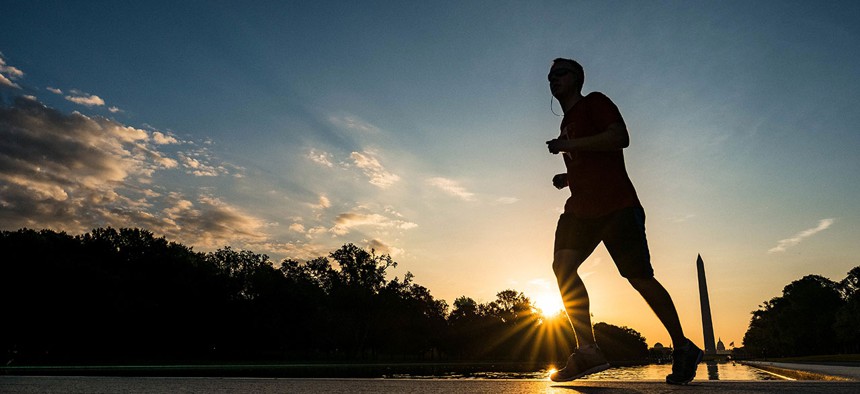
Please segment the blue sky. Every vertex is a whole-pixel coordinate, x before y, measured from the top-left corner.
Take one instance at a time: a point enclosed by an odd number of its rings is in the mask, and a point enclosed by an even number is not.
[[[557,135],[560,118],[552,114],[546,73],[553,57],[576,57],[586,69],[585,92],[602,91],[617,103],[630,129],[632,145],[625,152],[628,169],[648,215],[648,233],[657,276],[673,294],[689,337],[701,338],[695,279],[695,256],[700,252],[706,261],[717,336],[739,344],[753,310],[791,281],[812,272],[838,280],[858,264],[859,192],[858,136],[860,7],[856,2],[451,2],[260,2],[240,5],[234,2],[71,2],[13,1],[5,3],[0,28],[0,92],[3,98],[0,189],[0,229],[49,228],[77,233],[101,226],[139,226],[205,251],[226,245],[267,253],[275,259],[320,257],[347,241],[393,254],[400,265],[393,274],[415,273],[417,281],[450,303],[460,294],[490,302],[497,292],[512,287],[542,301],[556,296],[550,265],[553,227],[567,194],[551,187],[551,175],[564,170],[560,158],[547,153],[543,142]],[[596,320],[634,327],[652,343],[669,339],[645,305],[618,275],[602,247],[583,267]]]

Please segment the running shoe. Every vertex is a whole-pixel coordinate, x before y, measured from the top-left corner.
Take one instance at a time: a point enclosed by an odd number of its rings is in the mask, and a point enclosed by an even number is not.
[[[673,352],[673,360],[672,373],[666,376],[666,381],[668,384],[681,385],[685,385],[692,381],[696,374],[697,365],[700,363],[705,353],[688,339],[683,345],[676,348]]]
[[[555,382],[564,382],[573,380],[581,377],[608,369],[610,366],[602,352],[597,346],[591,346],[589,347],[577,349],[574,353],[569,356],[566,366],[550,375],[550,379]]]

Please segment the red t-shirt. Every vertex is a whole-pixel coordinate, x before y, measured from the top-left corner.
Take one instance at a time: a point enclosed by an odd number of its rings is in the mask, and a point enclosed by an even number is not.
[[[565,213],[572,213],[580,217],[599,217],[627,207],[641,206],[634,187],[626,171],[622,150],[614,151],[578,151],[570,153],[563,153],[571,195],[565,205]],[[617,107],[608,97],[598,92],[592,92],[579,101],[565,114],[560,127],[561,131],[560,139],[572,139],[594,135],[605,131],[610,124],[624,121]]]

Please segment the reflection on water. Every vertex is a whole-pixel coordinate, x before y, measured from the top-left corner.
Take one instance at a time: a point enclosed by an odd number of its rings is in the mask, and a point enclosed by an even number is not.
[[[706,365],[708,380],[720,380],[719,375],[719,371],[718,364],[715,362],[707,362]]]
[[[699,364],[696,375],[696,379],[705,380],[779,380],[779,378],[762,370],[745,365],[729,362],[720,363],[713,361],[709,361]],[[662,364],[615,368],[588,376],[584,380],[665,380],[665,376],[671,373],[671,364]]]
[[[780,380],[780,378],[757,368],[731,362],[724,362],[708,361],[700,364],[697,369],[696,380],[738,380],[742,381],[759,380]],[[580,380],[601,381],[614,380],[647,381],[651,380],[664,381],[666,376],[671,373],[671,364],[658,365],[652,364],[639,366],[619,367],[614,368],[584,377]],[[396,374],[384,376],[387,378],[428,379],[547,379],[549,370],[541,370],[536,372],[487,372],[451,373],[429,376],[419,376],[408,374]]]

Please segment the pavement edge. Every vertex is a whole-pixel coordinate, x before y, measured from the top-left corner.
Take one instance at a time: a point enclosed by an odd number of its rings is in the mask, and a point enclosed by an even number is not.
[[[755,361],[742,361],[741,363],[749,366],[797,380],[813,380],[836,381],[855,381],[857,380],[842,376],[825,374],[818,372],[807,371],[798,369],[792,369],[776,366],[769,362]]]

